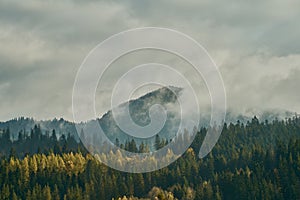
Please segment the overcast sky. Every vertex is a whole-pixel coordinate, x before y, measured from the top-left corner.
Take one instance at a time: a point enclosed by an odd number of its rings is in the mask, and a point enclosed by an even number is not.
[[[299,40],[300,32],[300,1],[296,0],[250,1],[179,0],[143,1],[105,1],[67,0],[40,1],[32,0],[23,1],[15,0],[0,0],[0,120],[7,120],[15,117],[24,116],[33,117],[39,119],[48,119],[56,117],[63,117],[72,121],[72,88],[78,68],[89,51],[102,41],[113,34],[132,28],[151,26],[163,27],[178,30],[192,37],[205,47],[219,68],[223,78],[227,94],[227,101],[229,109],[242,113],[248,110],[260,111],[270,109],[279,109],[300,112],[300,44]]]

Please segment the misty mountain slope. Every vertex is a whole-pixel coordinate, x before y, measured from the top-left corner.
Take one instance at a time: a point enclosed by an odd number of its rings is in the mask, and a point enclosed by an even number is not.
[[[128,105],[129,107],[130,116],[137,125],[142,127],[148,125],[150,122],[149,110],[153,105],[158,104],[165,108],[167,111],[167,119],[165,125],[158,134],[163,138],[172,139],[176,134],[180,120],[178,117],[177,112],[180,108],[176,97],[181,94],[183,88],[171,87],[171,90],[166,87],[163,87],[150,92],[136,99],[131,100],[120,105],[118,107],[123,108]],[[16,140],[20,131],[24,131],[29,135],[31,130],[35,124],[39,124],[44,135],[46,131],[51,131],[55,128],[58,139],[63,134],[67,136],[70,132],[78,142],[80,140],[74,123],[63,119],[43,120],[36,120],[29,118],[20,117],[4,122],[0,122],[0,129],[10,129],[11,139]],[[122,131],[117,125],[113,117],[112,111],[108,110],[101,118],[95,119],[85,123],[82,123],[78,126],[86,126],[89,131],[89,137],[95,137],[98,133],[92,125],[95,120],[97,120],[110,141],[115,141],[117,137],[121,143],[125,143],[126,140],[136,139],[137,143],[142,141]],[[295,113],[287,111],[278,110],[260,111],[255,111],[251,110],[246,113],[237,113],[227,110],[226,123],[236,123],[238,119],[240,122],[245,124],[252,119],[255,114],[261,122],[266,120],[271,121],[275,119],[281,120],[287,118],[293,117]],[[202,122],[204,122],[203,126],[207,126],[210,116],[201,116]],[[154,137],[145,140],[147,142],[152,143]]]
[[[124,107],[129,106],[129,110],[130,116],[133,122],[138,126],[143,127],[151,123],[151,117],[150,119],[149,111],[152,106],[157,104],[163,107],[167,111],[167,115],[165,123],[162,129],[158,133],[159,137],[165,138],[169,140],[175,137],[179,126],[180,120],[178,117],[179,110],[180,108],[177,99],[178,96],[183,89],[175,87],[170,87],[171,89],[163,87],[148,93],[138,98],[122,104],[117,107],[116,110],[121,110],[121,113],[117,113],[123,117],[127,117],[127,115],[122,112]],[[115,121],[112,110],[110,110],[99,119],[98,121],[105,134],[106,134],[110,141],[115,141],[117,137],[121,143],[125,143],[126,139],[128,141],[132,139],[136,140],[138,143],[142,141],[151,144],[154,140],[155,136],[150,137],[145,139],[141,139],[134,137],[129,133],[127,133],[120,129],[120,128]]]
[[[177,100],[177,95],[180,95],[182,88],[170,87],[171,88],[163,87],[150,92],[136,99],[131,100],[120,105],[116,108],[124,108],[125,106],[129,106],[129,110],[130,116],[135,124],[142,127],[150,123],[151,121],[149,114],[149,110],[153,105],[158,104],[162,106],[167,112],[167,117],[165,125],[158,134],[163,138],[172,139],[177,132],[180,120],[176,117],[175,111],[179,111],[179,106]],[[67,136],[69,133],[74,136],[77,140],[79,139],[77,131],[74,123],[61,119],[46,120],[44,121],[21,117],[4,122],[0,122],[0,129],[10,129],[11,137],[12,140],[16,140],[20,131],[25,132],[28,136],[35,124],[39,124],[43,133],[54,130],[55,128],[58,138],[63,134]],[[113,117],[112,109],[110,110],[100,118],[96,119],[101,126],[104,132],[111,141],[115,141],[117,137],[123,144],[127,140],[135,139],[139,143],[138,139],[122,131],[117,125]],[[85,126],[87,131],[87,137],[93,138],[99,135],[93,123],[95,119],[84,123],[77,124],[80,126]],[[154,137],[147,139],[150,144]]]

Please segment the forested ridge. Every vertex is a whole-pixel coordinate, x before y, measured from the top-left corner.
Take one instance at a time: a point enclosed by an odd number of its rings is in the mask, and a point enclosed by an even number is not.
[[[43,133],[38,125],[34,126],[29,133],[20,130],[18,140],[11,141],[9,128],[0,131],[1,156],[0,171],[0,199],[104,199],[127,199],[135,197],[141,199],[300,199],[300,118],[296,116],[285,120],[265,121],[261,122],[255,117],[250,121],[244,124],[240,122],[225,124],[220,139],[210,154],[203,159],[199,159],[197,155],[207,130],[206,128],[201,128],[197,133],[195,139],[190,147],[183,156],[169,166],[154,172],[139,174],[125,173],[110,168],[101,163],[87,152],[84,147],[73,138],[71,134],[58,137],[54,129]],[[147,152],[147,146],[136,145],[134,140],[118,145],[127,150],[135,152]],[[167,140],[157,137],[154,145],[158,149],[167,144]]]

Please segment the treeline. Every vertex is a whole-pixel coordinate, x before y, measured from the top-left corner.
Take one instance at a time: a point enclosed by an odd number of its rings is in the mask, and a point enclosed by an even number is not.
[[[80,152],[84,154],[88,152],[82,143],[74,138],[74,134],[69,133],[67,136],[63,134],[59,137],[55,130],[48,131],[42,132],[41,128],[39,124],[37,124],[31,129],[29,133],[24,130],[19,131],[17,140],[12,140],[12,139],[9,127],[3,130],[0,129],[0,156],[12,156],[23,157],[27,155],[32,155],[36,153],[40,153],[49,154],[49,153],[60,154],[72,152]],[[118,138],[115,139],[115,145],[123,149],[128,151],[138,153],[136,152],[143,153],[150,152],[150,145],[142,142],[139,146],[136,144],[135,140],[128,140],[123,144],[119,142]],[[154,147],[155,149],[159,149],[168,144],[168,140],[161,138],[157,135],[155,138]]]
[[[12,154],[1,159],[0,170],[0,199],[108,199],[135,196],[140,198],[161,199],[267,199],[300,199],[300,119],[297,117],[283,121],[261,122],[255,116],[251,121],[245,124],[240,123],[225,125],[223,132],[217,144],[209,155],[203,159],[199,159],[197,155],[202,141],[206,133],[206,129],[202,128],[197,134],[195,139],[191,146],[182,157],[167,167],[151,173],[135,174],[120,172],[105,166],[89,154],[78,151],[74,151],[67,153],[54,153],[53,150],[45,154],[41,153],[18,158]],[[139,151],[140,146],[132,144],[123,145]],[[157,193],[151,193],[154,187],[162,188]],[[163,140],[158,138],[156,143],[161,145]]]
[[[61,134],[60,138],[54,129],[49,131],[42,132],[40,125],[36,124],[28,133],[26,130],[21,130],[19,131],[17,140],[12,140],[12,139],[9,127],[3,130],[0,130],[0,155],[7,156],[12,156],[23,157],[27,155],[32,155],[36,153],[42,153],[46,154],[51,153],[59,154],[73,152],[79,152],[86,153],[85,149],[81,142],[77,141],[74,137],[74,134],[69,133],[68,135]]]

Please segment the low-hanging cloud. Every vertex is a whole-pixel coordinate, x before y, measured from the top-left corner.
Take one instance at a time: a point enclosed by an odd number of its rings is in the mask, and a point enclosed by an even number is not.
[[[156,26],[176,29],[185,33],[194,38],[206,48],[218,66],[223,77],[226,88],[229,108],[238,112],[243,112],[248,109],[282,109],[300,112],[299,95],[296,88],[300,83],[300,44],[297,39],[300,34],[300,27],[296,25],[300,21],[299,2],[295,0],[281,1],[264,1],[250,2],[230,0],[225,2],[215,1],[178,0],[148,1],[85,1],[81,0],[67,1],[46,1],[30,0],[26,1],[8,0],[1,0],[0,5],[0,101],[0,120],[5,120],[19,116],[30,116],[41,119],[57,117],[72,119],[71,104],[72,89],[77,70],[87,53],[96,45],[111,35],[127,29],[145,26]]]

